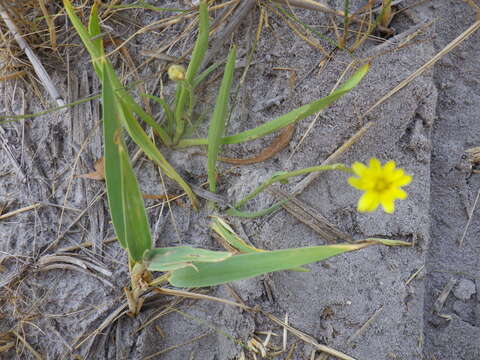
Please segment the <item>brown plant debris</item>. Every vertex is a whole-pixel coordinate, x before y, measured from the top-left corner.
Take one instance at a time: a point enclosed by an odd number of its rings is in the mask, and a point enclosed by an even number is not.
[[[250,158],[240,159],[224,157],[218,157],[218,160],[224,162],[231,164],[238,165],[248,165],[257,163],[265,161],[269,159],[287,147],[291,140],[295,131],[295,125],[291,124],[283,129],[279,136],[267,147],[261,151],[258,155]]]

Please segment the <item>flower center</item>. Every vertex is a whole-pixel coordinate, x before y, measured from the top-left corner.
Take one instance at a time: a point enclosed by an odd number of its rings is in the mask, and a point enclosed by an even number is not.
[[[383,178],[378,178],[375,184],[374,189],[377,192],[383,192],[390,187],[390,182],[387,181]]]

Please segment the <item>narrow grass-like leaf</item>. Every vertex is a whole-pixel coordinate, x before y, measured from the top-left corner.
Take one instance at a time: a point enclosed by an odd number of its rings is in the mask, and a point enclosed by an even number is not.
[[[375,238],[368,238],[361,241],[366,243],[375,244],[380,244],[388,246],[413,246],[413,244],[412,243],[400,240],[391,239]]]
[[[174,139],[174,143],[178,142],[183,134],[185,129],[185,121],[184,116],[186,104],[194,100],[190,98],[194,95],[190,91],[195,77],[203,61],[206,52],[208,48],[208,30],[209,26],[208,15],[208,8],[205,0],[201,0],[199,7],[199,32],[192,54],[186,73],[185,84],[179,83],[180,89],[176,104],[175,114],[176,126]]]
[[[262,217],[268,215],[281,208],[282,204],[287,202],[289,200],[287,199],[280,201],[269,207],[261,210],[255,211],[243,211],[233,208],[229,208],[226,212],[226,214],[230,216],[234,216],[243,218],[247,218],[252,219]]]
[[[344,84],[331,94],[323,98],[308,104],[302,106],[288,113],[268,122],[253,129],[248,130],[232,136],[227,136],[222,139],[222,144],[235,144],[256,139],[281,129],[289,125],[297,122],[309,116],[314,114],[327,107],[336,100],[357,86],[368,71],[370,65],[366,64],[354,73]],[[177,145],[177,147],[184,147],[208,144],[208,139],[182,139]]]
[[[195,77],[203,61],[206,52],[208,48],[208,33],[209,29],[208,8],[206,0],[201,0],[199,6],[199,31],[198,35],[187,70],[186,75],[186,79],[189,84],[192,84]]]
[[[89,35],[91,39],[93,45],[98,53],[102,56],[104,55],[104,51],[102,37],[100,36],[101,32],[100,21],[98,14],[98,9],[99,3],[94,1],[91,11],[89,19],[88,30]]]
[[[119,119],[118,109],[116,105],[115,95],[110,82],[106,76],[106,71],[102,70],[103,75],[102,84],[102,107],[103,129],[104,155],[104,171],[107,191],[107,195],[112,222],[118,239],[122,247],[127,249],[127,245],[125,237],[124,210],[123,206],[122,189],[120,162],[120,156],[118,152],[118,148],[114,141],[115,135],[121,131],[121,125]],[[107,65],[104,62],[104,67]]]
[[[141,192],[135,175],[129,160],[128,154],[120,132],[117,132],[115,140],[119,151],[121,175],[123,210],[124,214],[125,236],[129,254],[132,259],[137,262],[141,262],[144,252],[151,249],[152,245],[150,229]]]
[[[190,200],[193,207],[198,208],[198,201],[196,196],[193,192],[190,187],[168,162],[162,154],[141,127],[130,112],[126,110],[124,104],[124,111],[122,115],[123,123],[130,136],[134,141],[145,153],[153,161],[163,170],[166,175],[178,183],[186,193]]]
[[[288,180],[289,178],[310,173],[312,172],[325,171],[338,170],[348,172],[352,172],[351,168],[348,167],[343,164],[333,164],[329,165],[322,165],[296,170],[289,172],[279,172],[275,174],[269,179],[263,183],[235,205],[236,209],[242,207],[245,203],[253,198],[261,192],[273,184],[277,182],[283,182]]]
[[[237,250],[242,253],[247,253],[264,252],[268,250],[259,249],[247,244],[244,240],[239,237],[234,231],[224,220],[219,217],[214,217],[211,226],[212,230],[214,230],[220,236],[230,245]],[[288,270],[303,272],[307,272],[310,270],[303,268],[299,267],[297,268],[293,268]]]
[[[240,252],[244,253],[265,252],[266,250],[256,248],[248,244],[236,234],[232,228],[221,218],[215,215],[211,224],[211,228],[225,240],[229,244]]]
[[[167,176],[171,178],[179,184],[187,194],[194,207],[198,207],[198,200],[188,184],[183,179],[168,162],[148,136],[135,118],[133,112],[135,109],[143,111],[126,92],[122,87],[118,94],[116,92],[116,97],[121,104],[123,110],[119,114],[123,125],[132,139],[145,153],[150,159],[157,163]],[[106,70],[110,79],[117,79],[113,69],[109,63]],[[121,86],[116,80],[116,84]]]
[[[214,111],[210,122],[208,136],[207,170],[209,185],[210,192],[216,192],[216,166],[218,154],[222,143],[222,137],[224,132],[230,92],[235,68],[235,63],[236,51],[234,47],[229,54],[220,89],[218,94]]]
[[[214,251],[186,246],[177,246],[179,247],[156,248],[145,253],[144,258],[148,269],[152,271],[166,271],[175,270],[187,267],[196,267],[191,264],[194,263],[210,263],[223,261],[232,256],[232,252]]]
[[[108,79],[111,88],[114,94],[114,105],[117,111],[116,115],[120,119],[121,123],[127,130],[132,139],[137,143],[148,156],[160,166],[167,176],[178,182],[190,198],[193,206],[197,208],[198,200],[188,185],[166,160],[136,120],[133,114],[134,112],[155,129],[164,142],[171,143],[170,139],[163,128],[162,128],[134,101],[132,97],[124,88],[120,81],[117,77],[111,65],[102,55],[98,50],[98,44],[93,43],[87,30],[76,15],[72,6],[69,0],[64,0],[66,10],[74,26],[88,50],[92,58],[93,64],[99,78],[103,80]],[[97,31],[93,16],[90,22],[93,31]],[[101,74],[104,70],[108,74]]]
[[[92,37],[99,35],[100,27],[97,13],[97,9],[94,5],[89,23],[89,30],[87,30],[75,13],[70,0],[64,0],[65,9],[72,23],[92,58],[92,63],[99,79],[102,79],[101,69],[104,67],[101,64],[102,57],[104,56],[104,51],[101,39],[92,40]],[[110,78],[112,82],[112,88],[121,93],[120,96],[123,102],[127,103],[130,109],[155,130],[163,142],[168,146],[172,144],[171,140],[164,129],[152,119],[152,117],[148,114],[134,101],[132,97],[124,88],[117,76],[113,73],[114,76],[110,75]],[[88,33],[91,29],[92,34]]]
[[[237,255],[231,257],[221,262],[215,263],[193,263],[197,269],[189,268],[185,268],[172,271],[168,280],[172,285],[180,287],[200,287],[211,286],[253,277],[272,272],[282,270],[286,270],[322,260],[350,251],[359,249],[369,244],[339,244],[337,245],[329,245],[298,248],[271,251],[267,252],[259,252]]]
[[[219,67],[223,62],[217,62],[219,63],[215,63],[210,66],[201,73],[193,80],[192,87],[194,89],[200,85],[208,76],[209,75]]]
[[[165,114],[167,124],[168,134],[172,134],[173,132],[175,117],[174,113],[171,109],[170,105],[163,99],[159,97],[153,95],[147,94],[143,94],[143,96],[147,97],[153,100],[159,104],[163,109]]]
[[[368,71],[369,65],[367,64],[363,66],[348,79],[344,84],[331,94],[321,99],[309,104],[300,107],[278,118],[256,128],[234,135],[223,138],[223,144],[232,144],[252,140],[259,138],[305,118],[316,113],[325,108],[342,96],[353,89],[358,84]]]
[[[65,9],[70,20],[75,28],[86,48],[93,60],[93,65],[99,79],[102,79],[101,69],[102,67],[98,60],[103,55],[98,49],[98,43],[94,43],[91,39],[91,36],[76,14],[70,0],[63,0]]]
[[[155,122],[155,120],[147,113],[143,110],[141,106],[137,104],[131,95],[124,89],[123,85],[118,81],[119,88],[118,86],[119,95],[123,103],[146,123],[153,128],[158,135],[162,141],[166,146],[172,146],[172,141],[170,137],[162,126]],[[133,121],[137,122],[136,120]]]

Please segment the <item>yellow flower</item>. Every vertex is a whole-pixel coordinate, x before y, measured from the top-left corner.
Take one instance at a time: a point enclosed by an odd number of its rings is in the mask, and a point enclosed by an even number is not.
[[[181,81],[185,79],[186,71],[184,67],[183,66],[174,64],[169,67],[167,72],[170,79],[174,81]]]
[[[370,212],[375,211],[380,203],[386,213],[393,213],[395,208],[395,199],[406,199],[407,193],[400,188],[409,184],[412,180],[412,176],[405,174],[403,169],[397,168],[393,160],[388,161],[383,167],[378,159],[372,157],[369,167],[359,162],[355,162],[352,166],[352,170],[359,177],[350,177],[348,181],[350,185],[357,189],[364,191],[364,193],[358,201],[358,211],[363,212]]]

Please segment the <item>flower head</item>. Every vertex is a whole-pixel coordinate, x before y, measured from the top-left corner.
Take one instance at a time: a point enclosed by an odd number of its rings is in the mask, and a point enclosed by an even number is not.
[[[395,208],[395,199],[406,199],[407,193],[400,188],[409,184],[412,180],[412,176],[405,174],[404,170],[396,167],[395,161],[391,160],[386,163],[383,167],[378,159],[372,158],[368,167],[360,162],[355,162],[352,166],[352,170],[359,177],[350,177],[348,181],[350,185],[357,189],[364,191],[358,202],[358,211],[363,212],[370,212],[375,211],[380,203],[386,213],[393,213]]]
[[[184,67],[183,66],[174,64],[169,67],[167,72],[170,79],[174,81],[181,81],[185,79],[186,71]]]

